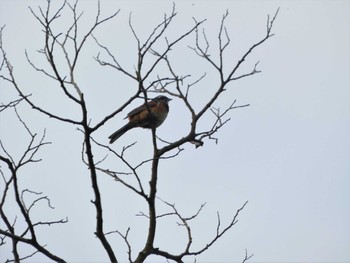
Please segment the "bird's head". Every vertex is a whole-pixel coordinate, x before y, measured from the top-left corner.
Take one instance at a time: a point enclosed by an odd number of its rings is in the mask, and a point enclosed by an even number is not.
[[[163,95],[160,95],[153,99],[152,100],[156,102],[163,102],[167,103],[173,99],[171,99]]]

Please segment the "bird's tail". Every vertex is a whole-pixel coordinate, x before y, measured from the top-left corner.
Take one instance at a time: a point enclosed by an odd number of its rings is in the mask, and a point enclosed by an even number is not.
[[[118,130],[112,134],[108,137],[110,140],[110,144],[112,144],[114,142],[126,132],[131,129],[136,127],[134,123],[130,122],[128,123]]]

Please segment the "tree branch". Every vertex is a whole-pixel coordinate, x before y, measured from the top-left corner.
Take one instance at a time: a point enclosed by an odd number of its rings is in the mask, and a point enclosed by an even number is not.
[[[28,258],[39,252],[52,260],[59,262],[64,262],[64,260],[46,249],[44,245],[39,244],[35,228],[38,226],[56,224],[66,223],[68,220],[46,221],[33,222],[30,213],[33,207],[40,201],[45,200],[48,202],[48,206],[52,208],[50,204],[50,199],[46,196],[38,197],[27,206],[24,199],[24,193],[30,193],[40,195],[42,194],[27,189],[20,191],[18,175],[22,167],[29,163],[36,162],[41,161],[34,159],[40,148],[48,143],[44,141],[45,133],[38,143],[36,143],[36,134],[33,133],[25,122],[20,116],[16,108],[21,99],[7,104],[11,105],[5,109],[13,109],[19,121],[30,138],[28,145],[17,162],[12,158],[10,153],[5,148],[0,139],[1,150],[6,154],[4,155],[0,152],[0,162],[4,163],[8,168],[9,172],[7,176],[0,165],[0,170],[5,186],[2,193],[0,204],[0,217],[6,228],[0,227],[0,232],[2,243],[6,236],[11,239],[14,259],[9,261],[19,262],[20,260]],[[15,200],[10,209],[19,208],[20,214],[14,218],[13,224],[5,209],[5,204],[8,203],[8,197],[11,190],[13,192]],[[18,243],[24,243],[30,245],[37,250],[32,254],[21,258],[18,249]],[[22,234],[17,234],[15,230],[15,225],[19,217],[24,220],[26,228]]]

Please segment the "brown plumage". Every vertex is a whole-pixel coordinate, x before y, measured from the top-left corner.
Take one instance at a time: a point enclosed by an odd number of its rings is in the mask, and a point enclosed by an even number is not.
[[[149,129],[154,127],[155,128],[160,126],[166,118],[169,111],[169,107],[168,102],[172,99],[170,99],[165,96],[158,96],[147,103],[148,107],[144,104],[136,108],[128,113],[127,117],[129,120],[129,122],[121,128],[112,134],[108,138],[110,139],[110,143],[114,142],[126,132],[133,128],[140,127]]]

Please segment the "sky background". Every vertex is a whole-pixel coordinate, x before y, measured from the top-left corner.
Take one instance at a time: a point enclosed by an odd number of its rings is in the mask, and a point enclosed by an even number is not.
[[[232,119],[217,134],[219,142],[205,141],[204,147],[196,149],[188,144],[177,158],[161,161],[158,190],[158,196],[175,205],[186,216],[194,214],[203,202],[207,205],[193,223],[194,248],[201,248],[216,232],[216,212],[220,212],[223,225],[229,222],[236,211],[245,201],[249,201],[239,217],[239,222],[210,249],[197,258],[197,262],[241,262],[246,249],[255,256],[249,262],[350,262],[350,11],[350,1],[175,1],[178,14],[167,36],[171,39],[193,25],[192,16],[198,20],[207,19],[204,25],[210,44],[212,57],[216,55],[217,35],[222,15],[229,10],[226,26],[231,39],[231,44],[224,59],[228,69],[235,65],[245,51],[266,34],[266,18],[281,7],[273,31],[276,35],[254,51],[242,67],[241,73],[249,72],[258,60],[261,73],[233,82],[214,106],[224,109],[236,99],[238,105],[250,103],[250,107],[231,111],[228,117]],[[47,140],[53,142],[41,150],[38,155],[43,161],[25,168],[21,173],[20,187],[45,192],[55,209],[51,211],[44,205],[38,206],[33,217],[43,220],[58,219],[68,217],[70,223],[37,230],[40,241],[56,254],[71,262],[103,262],[108,258],[93,233],[95,228],[95,210],[90,201],[93,197],[88,171],[81,162],[82,134],[74,127],[43,116],[23,104],[19,108],[19,112],[30,128],[40,135],[46,127]],[[43,47],[43,35],[39,24],[30,13],[28,7],[45,6],[45,1],[14,1],[0,0],[0,26],[6,24],[3,37],[5,47],[19,85],[39,105],[60,115],[79,119],[79,109],[62,95],[58,85],[32,69],[25,60],[25,49],[36,64],[46,68],[45,60],[35,51]],[[172,1],[101,1],[102,18],[121,8],[117,17],[100,27],[94,35],[114,53],[125,68],[132,72],[136,61],[137,46],[128,26],[128,20],[131,10],[133,26],[143,40],[172,8]],[[99,66],[93,59],[100,50],[91,38],[87,43],[78,65],[76,78],[86,97],[92,124],[115,109],[135,91],[136,83],[112,69]],[[124,233],[131,226],[130,239],[136,251],[143,246],[148,221],[134,214],[147,210],[144,202],[103,174],[99,174],[99,181],[104,207],[105,231],[119,230]],[[191,74],[194,80],[206,72],[208,77],[191,90],[191,101],[198,110],[212,94],[219,81],[213,68],[195,55],[188,47],[194,45],[193,35],[175,48],[171,58],[179,75]],[[181,103],[175,99],[170,104],[170,111],[167,119],[157,132],[161,138],[171,141],[183,137],[189,129],[190,117]],[[29,139],[11,111],[0,116],[1,138],[8,151],[18,158]],[[127,152],[127,157],[135,164],[151,156],[150,131],[135,128],[111,146],[117,151],[137,140],[137,144]],[[159,222],[156,244],[173,252],[180,251],[185,241],[185,232],[171,219]],[[143,101],[140,100],[104,125],[93,137],[106,144],[107,137],[125,123],[124,115]],[[94,21],[97,1],[80,1],[79,6],[84,12],[81,22],[81,29],[84,33]],[[127,260],[126,247],[117,234],[108,237],[122,262]],[[2,80],[0,86],[0,102],[4,103],[17,98],[14,89]],[[62,31],[70,22],[68,14],[54,25],[57,32]],[[11,257],[11,248],[0,246],[0,262]],[[112,157],[105,161],[106,167],[120,167]],[[145,186],[149,178],[149,166],[142,169]],[[95,159],[99,160],[105,156],[105,152],[96,148]],[[211,127],[210,116],[201,123],[201,127]],[[37,255],[28,262],[47,260],[43,256]],[[58,57],[58,64],[65,70],[64,60]],[[8,203],[7,210],[12,216],[16,213]],[[167,208],[160,204],[158,212],[167,212]],[[147,262],[166,262],[154,257]],[[24,246],[24,254],[33,251]]]

